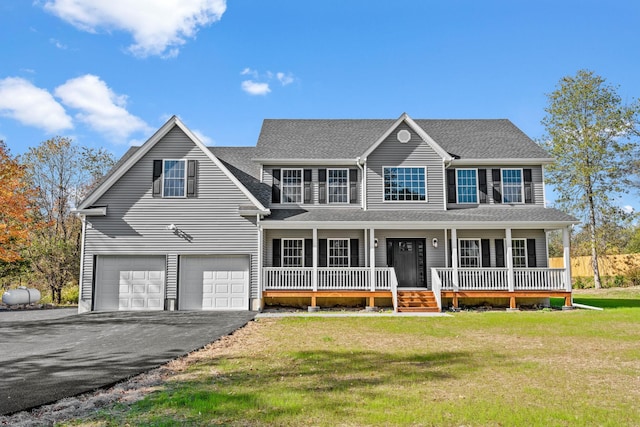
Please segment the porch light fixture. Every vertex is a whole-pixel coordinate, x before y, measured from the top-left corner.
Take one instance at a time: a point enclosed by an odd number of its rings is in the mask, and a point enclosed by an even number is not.
[[[378,246],[378,242],[379,244],[378,238],[374,238],[374,247],[377,248]]]
[[[439,247],[438,246],[438,240],[437,238],[433,238],[432,241],[432,246],[435,248]]]
[[[170,224],[165,228],[170,231],[175,231],[177,230],[177,226],[176,225],[172,223],[173,224]]]

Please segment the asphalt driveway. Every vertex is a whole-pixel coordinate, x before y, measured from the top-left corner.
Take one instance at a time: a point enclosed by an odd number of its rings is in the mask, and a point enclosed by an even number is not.
[[[231,333],[253,319],[255,312],[132,312],[97,313],[77,315],[75,310],[16,311],[0,311],[0,416],[31,408],[106,386],[151,369],[205,345]]]

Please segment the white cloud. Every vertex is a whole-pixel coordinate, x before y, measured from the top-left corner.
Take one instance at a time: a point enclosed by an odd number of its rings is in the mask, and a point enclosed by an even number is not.
[[[131,134],[139,131],[148,132],[151,128],[142,120],[126,111],[126,96],[115,94],[98,76],[88,74],[83,76],[69,80],[55,89],[55,95],[62,100],[63,104],[81,111],[74,116],[80,121],[85,123],[95,130],[106,134],[114,140],[119,140],[123,142]]]
[[[622,208],[625,213],[630,214],[634,212],[634,210],[633,206],[629,205],[626,205]]]
[[[65,110],[47,90],[35,86],[30,82],[24,79],[15,77],[11,77],[0,80],[0,114],[16,120],[25,125],[38,127],[48,132],[53,133],[63,130],[73,128],[72,118],[66,114]]]
[[[180,47],[186,43],[186,39],[194,38],[199,28],[219,21],[226,10],[226,0],[173,0],[169,1],[151,0],[107,0],[47,0],[44,5],[45,9],[83,31],[94,33],[100,31],[120,30],[130,33],[135,42],[128,48],[130,52],[139,57],[154,55],[165,57],[173,57],[177,55]]]
[[[279,72],[276,74],[277,78],[283,86],[290,84],[294,81],[293,74],[289,73],[286,74],[282,72]]]
[[[52,38],[50,38],[49,42],[55,46],[57,48],[62,50],[66,50],[68,47],[60,42],[59,40]]]
[[[251,95],[265,95],[271,92],[271,90],[268,83],[263,83],[255,82],[251,80],[246,80],[241,83],[242,90]]]
[[[195,129],[194,128],[193,132],[198,139],[206,146],[210,146],[215,144],[212,138],[211,138],[207,136],[199,130]]]

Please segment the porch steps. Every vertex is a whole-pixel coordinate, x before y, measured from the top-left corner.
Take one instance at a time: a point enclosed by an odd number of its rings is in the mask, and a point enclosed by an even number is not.
[[[437,305],[435,297],[432,291],[418,290],[402,291],[398,290],[397,299],[398,297],[398,312],[439,312],[440,310]]]

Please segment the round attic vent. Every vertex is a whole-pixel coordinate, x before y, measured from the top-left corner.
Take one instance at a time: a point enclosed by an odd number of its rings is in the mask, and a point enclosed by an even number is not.
[[[397,134],[397,138],[399,142],[404,143],[406,143],[410,140],[411,136],[410,132],[407,130],[400,130]]]

